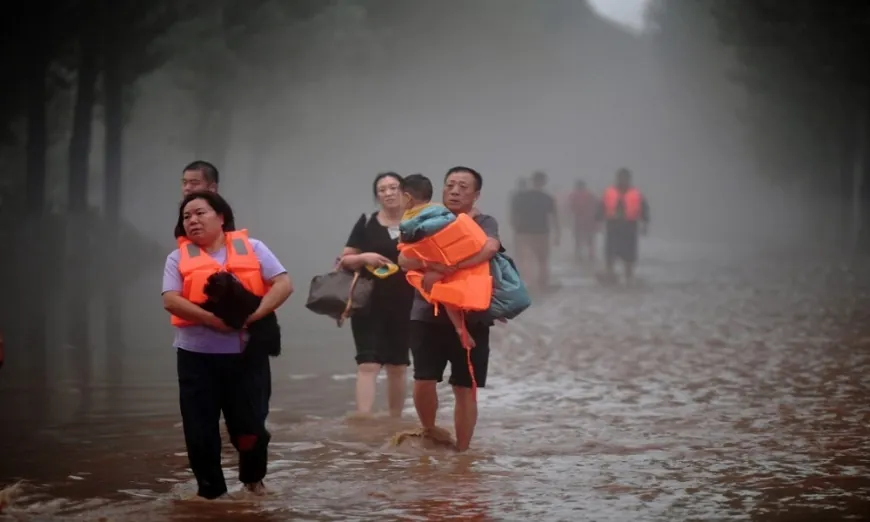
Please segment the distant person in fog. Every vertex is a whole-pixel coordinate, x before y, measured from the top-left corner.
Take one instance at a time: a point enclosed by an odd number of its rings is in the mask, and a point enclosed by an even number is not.
[[[263,479],[267,470],[267,452],[271,436],[264,426],[268,410],[268,395],[271,388],[268,353],[257,350],[246,351],[249,337],[245,331],[232,330],[221,319],[199,306],[206,301],[205,287],[210,275],[226,270],[234,275],[248,291],[262,298],[259,307],[248,318],[246,324],[250,324],[270,314],[283,304],[293,291],[292,281],[283,266],[265,244],[248,236],[246,231],[236,231],[232,209],[224,199],[213,191],[189,192],[179,206],[178,221],[184,231],[177,248],[168,255],[165,263],[162,288],[163,307],[170,314],[175,333],[173,346],[176,350],[181,415],[189,463],[198,484],[198,496],[213,500],[228,492],[221,464],[220,416],[222,411],[232,444],[239,451],[239,479],[248,491],[258,494],[265,493]]]
[[[560,236],[560,227],[556,202],[552,196],[544,191],[547,181],[547,175],[541,171],[533,173],[531,189],[524,191],[517,196],[516,205],[516,243],[515,247],[519,271],[526,281],[530,280],[533,267],[538,271],[535,279],[539,288],[543,290],[550,288],[550,260],[551,244],[558,247]]]
[[[517,225],[519,220],[518,205],[518,201],[523,193],[528,190],[528,180],[525,178],[519,178],[516,187],[510,194],[509,208],[510,226],[516,235]]]
[[[576,261],[582,261],[584,250],[588,253],[587,259],[592,262],[596,260],[595,245],[598,228],[596,217],[598,209],[598,198],[588,189],[585,180],[577,180],[574,187],[567,200],[567,210],[572,219],[572,225],[574,240],[574,256]]]
[[[608,281],[616,281],[615,262],[620,259],[623,263],[626,283],[634,279],[634,270],[638,257],[639,235],[647,235],[650,217],[649,206],[646,199],[641,192],[632,185],[632,172],[625,168],[617,170],[615,183],[604,191],[597,215],[597,221],[605,221],[605,247],[606,277]]]
[[[367,307],[353,314],[350,319],[356,354],[357,371],[356,394],[357,415],[368,415],[372,412],[376,394],[376,379],[382,368],[386,368],[389,412],[392,417],[400,417],[405,404],[407,371],[410,361],[409,332],[410,311],[414,293],[400,270],[380,280],[364,267],[378,268],[398,261],[399,226],[405,209],[401,191],[402,177],[395,172],[384,172],[375,177],[372,187],[372,192],[381,209],[368,216],[361,216],[352,229],[339,261],[340,267],[352,271],[359,270],[362,277],[374,279],[374,289]]]
[[[219,185],[219,172],[216,166],[206,161],[200,160],[196,160],[184,167],[182,171],[181,187],[182,199],[193,192],[204,191],[218,193]],[[184,235],[183,227],[179,224],[174,231],[176,239]]]

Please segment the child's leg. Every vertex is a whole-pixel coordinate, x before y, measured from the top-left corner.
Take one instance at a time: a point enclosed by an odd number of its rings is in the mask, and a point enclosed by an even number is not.
[[[461,341],[464,347],[468,349],[474,348],[475,344],[473,339],[468,333],[464,323],[464,317],[460,310],[454,307],[445,305],[443,306]]]

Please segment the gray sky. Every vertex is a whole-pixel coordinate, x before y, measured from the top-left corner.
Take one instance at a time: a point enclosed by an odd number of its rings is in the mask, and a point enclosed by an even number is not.
[[[589,4],[593,6],[599,13],[606,17],[638,29],[643,29],[643,11],[649,0],[589,0]]]

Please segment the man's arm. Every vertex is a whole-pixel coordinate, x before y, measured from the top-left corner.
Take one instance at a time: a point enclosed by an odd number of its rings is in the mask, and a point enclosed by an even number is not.
[[[479,252],[456,264],[454,268],[456,269],[460,269],[472,267],[488,261],[498,253],[501,247],[500,240],[489,237]]]
[[[480,251],[458,263],[455,267],[457,269],[472,267],[488,261],[500,251],[501,245],[499,235],[498,222],[492,216],[484,216],[478,223],[485,232],[487,239]]]

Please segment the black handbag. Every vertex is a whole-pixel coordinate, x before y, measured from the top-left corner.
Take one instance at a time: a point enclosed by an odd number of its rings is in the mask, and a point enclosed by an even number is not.
[[[311,281],[306,306],[310,310],[316,314],[328,316],[336,320],[338,326],[341,327],[344,321],[354,313],[366,307],[370,300],[374,287],[374,281],[361,277],[359,272],[350,272],[342,270],[338,270],[316,276]]]

